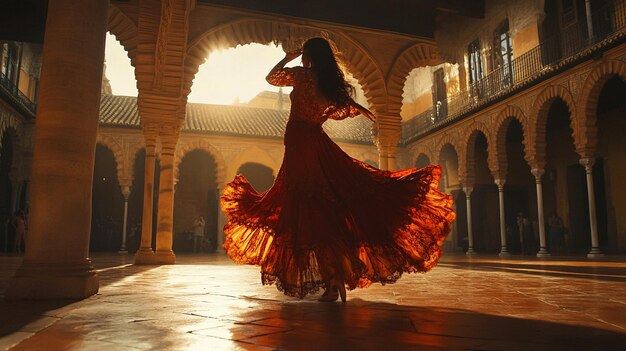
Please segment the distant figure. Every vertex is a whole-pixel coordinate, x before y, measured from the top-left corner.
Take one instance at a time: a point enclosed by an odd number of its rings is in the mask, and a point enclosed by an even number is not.
[[[549,218],[548,222],[550,239],[551,243],[551,250],[559,251],[563,249],[564,243],[564,229],[563,222],[556,212],[553,212]]]
[[[517,223],[519,232],[521,249],[523,255],[531,253],[533,248],[534,243],[534,239],[531,224],[528,218],[527,219],[521,211],[517,216]]]
[[[204,219],[201,215],[194,221],[193,242],[193,252],[195,253],[200,251],[201,249],[202,242],[204,237],[205,226],[206,224]]]
[[[14,252],[21,253],[21,249],[26,235],[26,220],[24,212],[22,211],[17,213],[15,218],[13,222],[13,225],[15,229],[14,248]]]

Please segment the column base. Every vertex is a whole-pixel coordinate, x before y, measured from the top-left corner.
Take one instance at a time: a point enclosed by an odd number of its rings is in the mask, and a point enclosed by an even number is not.
[[[155,255],[154,251],[150,248],[140,248],[135,254],[135,259],[134,264],[137,265],[149,265],[156,264],[155,261]]]
[[[155,264],[175,264],[176,260],[176,257],[172,250],[164,250],[162,251],[158,250],[155,252],[154,261],[155,259]]]
[[[502,248],[500,254],[499,252],[498,256],[503,258],[508,257],[512,256],[511,255],[506,248]]]
[[[471,256],[476,255],[476,254],[475,250],[471,247],[466,251],[466,255]]]
[[[605,257],[605,254],[597,247],[593,247],[587,255],[587,258],[600,258]]]
[[[550,257],[551,255],[546,248],[540,248],[540,249],[536,255],[537,257],[541,258]]]
[[[128,254],[128,251],[124,249],[122,249],[117,252],[120,254]]]
[[[84,299],[97,293],[99,289],[99,279],[96,271],[88,258],[84,262],[70,263],[64,263],[45,261],[29,261],[25,260],[17,271],[14,277],[9,280],[6,295],[6,300],[31,299],[41,300],[52,299],[74,299],[72,300]]]

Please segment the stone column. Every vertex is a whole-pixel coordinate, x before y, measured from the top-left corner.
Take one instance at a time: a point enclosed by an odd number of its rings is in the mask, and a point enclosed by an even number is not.
[[[397,146],[400,140],[401,132],[401,118],[399,115],[379,114],[376,123],[373,133],[376,133],[374,140],[377,146],[379,153],[379,169],[388,170],[392,171],[396,169],[396,162]]]
[[[504,200],[504,191],[503,193],[505,181],[504,179],[496,179],[495,183],[498,187],[499,199],[500,221],[501,248],[501,252],[499,254],[500,257],[505,257],[510,256],[507,248],[506,227],[505,209]]]
[[[587,184],[589,213],[590,220],[591,238],[592,246],[590,251],[587,256],[589,258],[603,257],[604,255],[599,246],[599,241],[597,225],[597,220],[595,198],[594,184],[592,170],[596,159],[590,158],[582,158],[579,163],[585,168]]]
[[[532,174],[534,175],[536,182],[537,201],[538,219],[538,223],[540,242],[540,248],[537,254],[538,257],[549,257],[550,253],[548,252],[546,243],[545,224],[545,220],[543,202],[542,181],[542,177],[544,173],[544,169],[532,169]]]
[[[157,237],[155,259],[157,264],[175,264],[175,256],[172,250],[173,240],[173,221],[174,179],[174,174],[173,170],[175,150],[178,139],[178,133],[173,133],[167,135],[161,134],[161,141],[160,179],[158,205],[157,224]]]
[[[468,249],[466,253],[468,255],[475,255],[476,253],[474,250],[473,232],[472,225],[471,199],[471,194],[473,190],[473,187],[464,187],[464,191],[466,195],[467,220],[468,242]]]
[[[104,55],[105,39],[108,17],[108,0],[55,0],[49,2],[43,49],[32,173],[32,199],[30,207],[29,233],[26,244],[26,255],[21,266],[8,284],[7,299],[80,299],[95,294],[99,287],[98,276],[88,257],[91,217],[92,185]]]
[[[129,253],[128,252],[126,248],[127,230],[128,206],[128,201],[130,193],[130,186],[126,185],[122,186],[122,192],[124,199],[124,211],[123,220],[122,237],[121,249],[117,252],[123,254]]]
[[[142,218],[142,228],[140,248],[135,255],[135,264],[154,264],[154,252],[152,248],[152,230],[153,208],[154,175],[156,159],[156,144],[157,134],[152,125],[144,124],[145,156],[144,183],[144,194]]]

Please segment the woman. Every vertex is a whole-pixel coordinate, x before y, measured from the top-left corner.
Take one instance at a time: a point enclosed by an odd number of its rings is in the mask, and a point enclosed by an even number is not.
[[[374,114],[355,102],[349,95],[353,88],[346,82],[327,40],[315,37],[304,44],[302,51],[288,53],[268,74],[267,81],[275,86],[293,86],[291,110],[284,137],[285,155],[273,187],[263,193],[257,193],[244,177],[239,175],[226,186],[221,199],[222,208],[230,219],[224,228],[225,238],[224,248],[235,262],[260,265],[263,284],[275,284],[284,294],[301,298],[322,288],[327,288],[319,301],[335,301],[340,297],[345,302],[346,286],[350,289],[369,286],[374,282],[393,283],[405,272],[426,272],[435,265],[441,254],[440,246],[448,233],[454,217],[451,197],[437,190],[441,169],[437,166],[392,172],[377,169],[348,156],[323,132],[322,125],[327,119],[342,119],[360,114],[374,121]],[[283,68],[285,64],[301,55],[303,67]]]

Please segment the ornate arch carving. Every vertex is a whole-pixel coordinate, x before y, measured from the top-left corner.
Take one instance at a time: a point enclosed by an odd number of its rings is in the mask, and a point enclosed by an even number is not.
[[[116,6],[112,4],[109,8],[108,30],[112,33],[125,49],[131,61],[131,64],[134,68],[135,62],[136,52],[139,40],[137,30],[137,25],[124,13]]]
[[[618,75],[626,83],[626,63],[618,60],[611,60],[600,63],[587,77],[585,81],[580,95],[578,101],[580,101],[579,108],[577,115],[580,120],[577,140],[577,152],[583,157],[593,157],[597,146],[597,111],[600,94],[606,82],[611,78]]]
[[[433,43],[420,42],[414,44],[406,49],[398,56],[394,62],[387,78],[388,96],[387,112],[391,114],[399,115],[402,107],[402,97],[407,76],[413,69],[429,65],[436,65],[441,63],[436,45]]]
[[[500,175],[502,170],[506,171],[506,168],[502,169],[494,155],[493,148],[493,144],[489,128],[484,124],[480,122],[474,121],[471,125],[466,128],[466,133],[464,134],[462,144],[461,143],[463,157],[459,159],[459,168],[463,169],[462,173],[465,177],[465,181],[473,184],[475,177],[475,141],[479,134],[483,134],[487,141],[488,163],[491,172]]]
[[[532,168],[538,168],[542,169],[546,163],[546,131],[548,114],[552,101],[556,99],[561,99],[566,105],[570,113],[570,125],[573,131],[574,143],[578,144],[577,140],[578,122],[577,111],[575,101],[569,90],[562,86],[558,85],[549,85],[537,96],[531,110],[529,127],[530,131],[530,147],[526,149],[528,151],[527,158]]]
[[[338,56],[340,60],[354,76],[362,87],[372,109],[376,111],[381,111],[385,108],[386,100],[386,86],[383,73],[374,60],[360,44],[345,34],[330,31],[314,27],[245,18],[232,21],[210,29],[194,39],[188,47],[185,62],[185,77],[183,91],[183,95],[188,95],[191,90],[194,77],[210,52],[215,50],[253,43],[268,44],[273,42],[282,43],[286,48],[300,43],[295,43],[288,38],[293,35],[302,41],[315,36],[324,36],[336,45],[341,51]]]
[[[98,133],[97,138],[97,143],[107,148],[113,152],[114,158],[116,162],[116,171],[119,185],[122,186],[127,185],[129,186],[133,179],[126,179],[129,177],[125,177],[127,165],[124,161],[126,159],[124,153],[123,147],[114,139],[110,136]]]
[[[530,142],[530,136],[527,118],[521,108],[515,105],[506,105],[496,116],[493,121],[493,133],[492,137],[494,149],[492,149],[499,165],[504,165],[504,169],[508,169],[508,160],[506,150],[506,136],[510,123],[514,120],[518,121],[522,127],[523,135],[523,142],[525,157],[528,157]]]

